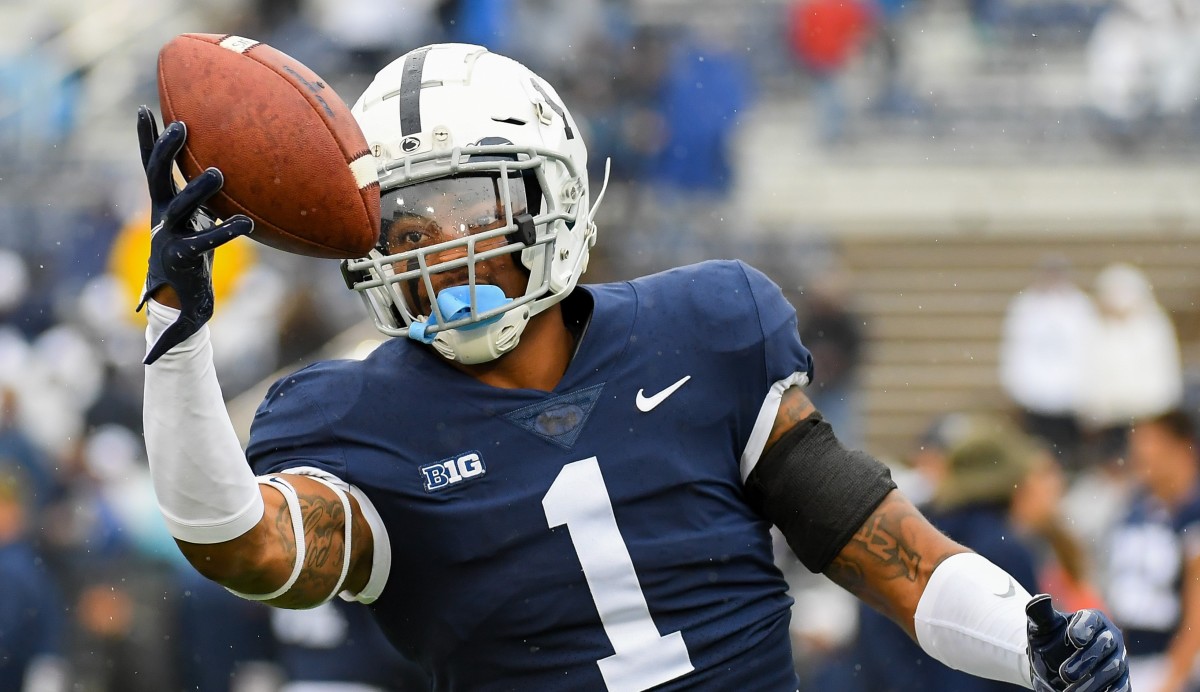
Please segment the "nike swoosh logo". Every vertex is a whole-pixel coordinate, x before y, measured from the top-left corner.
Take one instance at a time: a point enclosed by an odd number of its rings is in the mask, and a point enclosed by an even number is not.
[[[1015,583],[1010,576],[1008,590],[1004,593],[997,593],[992,594],[1000,598],[1005,599],[1009,598],[1015,595]]]
[[[638,390],[636,397],[636,405],[639,410],[643,412],[649,412],[655,408],[691,379],[691,375],[687,375],[665,389],[649,397],[645,396],[643,388]]]

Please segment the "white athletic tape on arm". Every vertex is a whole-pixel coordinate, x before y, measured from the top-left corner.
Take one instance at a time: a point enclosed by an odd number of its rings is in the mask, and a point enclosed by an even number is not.
[[[306,542],[304,532],[303,517],[300,508],[298,494],[294,487],[286,480],[277,476],[257,477],[257,483],[273,488],[284,496],[288,507],[295,537],[296,553],[296,559],[291,573],[287,581],[279,588],[269,594],[248,594],[226,588],[232,593],[247,600],[260,601],[268,601],[279,597],[287,593],[297,581],[303,569],[306,555]]]
[[[386,527],[380,515],[368,497],[356,486],[350,485],[349,490],[357,502],[365,520],[372,530],[373,540],[373,552],[371,573],[367,583],[356,595],[345,591],[339,596],[344,600],[368,604],[377,600],[382,593],[388,581],[392,560],[391,546]]]
[[[214,367],[208,327],[204,326],[195,334],[170,350],[145,370],[143,421],[149,464],[158,505],[171,535],[180,540],[200,544],[213,544],[232,540],[254,528],[263,516],[264,502],[228,415]],[[169,325],[178,317],[179,311],[152,301],[147,302],[147,348],[154,344]]]
[[[358,509],[372,532],[372,560],[371,571],[367,582],[358,593],[344,591],[338,596],[346,601],[355,601],[367,604],[372,603],[380,597],[388,581],[392,561],[391,546],[387,530],[379,513],[369,498],[361,489],[326,471],[312,466],[300,466],[286,469],[285,473],[323,479],[333,485],[347,490],[358,504]]]
[[[914,622],[918,642],[927,654],[950,667],[973,675],[1032,688],[1028,656],[1025,606],[1032,597],[1004,571],[977,553],[961,553],[947,558],[934,570],[917,606]]]
[[[338,595],[348,575],[351,561],[352,545],[352,521],[351,504],[347,492],[336,484],[320,476],[308,476],[313,480],[325,485],[340,499],[344,512],[344,539],[343,562],[340,576],[333,589],[322,602],[328,601]]]

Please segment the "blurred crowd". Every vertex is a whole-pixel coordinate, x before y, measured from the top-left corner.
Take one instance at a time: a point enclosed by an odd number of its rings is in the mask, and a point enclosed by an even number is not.
[[[387,678],[350,680],[361,689],[420,689],[421,681],[401,660],[392,665],[362,611],[335,603],[312,613],[273,614],[195,578],[159,521],[148,478],[141,435],[142,317],[136,312],[148,243],[145,199],[132,145],[133,105],[156,102],[153,53],[175,30],[142,43],[136,71],[117,80],[105,59],[119,48],[101,43],[83,51],[73,39],[72,2],[0,8],[34,43],[0,41],[0,377],[0,623],[0,690],[112,690],[270,690],[308,680],[345,680],[353,669],[386,672]],[[750,111],[784,87],[816,112],[814,139],[825,147],[850,143],[864,119],[934,122],[940,113],[913,68],[906,33],[934,0],[775,0],[739,5],[641,0],[406,0],[217,0],[189,5],[190,31],[232,32],[257,37],[303,60],[351,101],[380,66],[418,44],[443,40],[481,43],[521,60],[555,84],[587,132],[593,180],[601,179],[611,158],[613,184],[590,281],[617,279],[712,256],[739,256],[769,271],[799,307],[802,336],[819,364],[811,396],[849,445],[864,442],[858,372],[869,334],[853,307],[853,280],[822,243],[807,238],[761,240],[732,194],[739,161],[732,146]],[[1091,297],[1070,282],[1065,262],[1049,257],[1036,282],[1015,299],[1005,328],[1000,378],[1015,407],[1012,419],[978,419],[951,411],[932,424],[911,456],[892,449],[905,490],[952,536],[979,549],[1032,589],[1050,591],[1068,607],[1100,604],[1163,652],[1180,622],[1179,577],[1197,552],[1184,538],[1195,478],[1182,475],[1194,462],[1184,415],[1160,419],[1184,400],[1177,340],[1144,275],[1126,264],[1102,272]],[[1126,151],[1167,120],[1191,128],[1200,78],[1200,4],[1193,0],[973,0],[961,8],[984,50],[1033,30],[1071,37],[1093,76],[1085,105],[1100,133]],[[216,257],[217,316],[212,326],[218,372],[230,400],[280,368],[292,368],[362,318],[357,298],[344,288],[335,264],[286,255],[243,241],[221,248]],[[795,582],[797,659],[812,690],[970,689],[963,680],[897,675],[897,669],[946,673],[874,616],[780,558]],[[102,151],[106,134],[89,108],[103,84],[127,87],[111,98],[129,135],[125,160],[79,153]],[[847,86],[866,64],[872,76],[867,94]],[[1138,550],[1112,550],[1113,540],[1139,545]],[[1119,562],[1127,551],[1142,557],[1138,565]],[[355,655],[370,656],[371,666],[352,665]]]
[[[1200,612],[1195,606],[1200,596],[1200,414],[1186,385],[1176,329],[1142,269],[1122,261],[1101,267],[1089,292],[1076,282],[1068,259],[1050,254],[1037,266],[1034,280],[1009,301],[1000,338],[997,376],[1009,406],[995,413],[948,411],[934,419],[907,454],[898,454],[893,471],[899,485],[940,530],[1001,566],[1031,593],[1050,593],[1064,609],[1104,608],[1124,631],[1136,690],[1179,692],[1200,688]],[[962,675],[933,660],[881,615],[857,603],[823,579],[801,574],[793,559],[779,556],[795,585],[797,602],[793,624],[797,653],[809,690],[915,692],[922,690],[996,691],[1019,688]]]

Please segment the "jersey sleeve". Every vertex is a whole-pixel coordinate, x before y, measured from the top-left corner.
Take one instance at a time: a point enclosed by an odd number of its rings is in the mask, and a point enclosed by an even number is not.
[[[757,464],[762,454],[780,406],[783,394],[789,387],[807,385],[811,380],[814,366],[811,354],[802,344],[799,334],[795,309],[784,296],[779,287],[761,272],[741,262],[737,262],[747,283],[757,316],[757,324],[760,331],[763,364],[761,385],[764,397],[739,460],[741,477],[744,481]]]
[[[354,390],[352,377],[332,377],[330,364],[318,364],[283,378],[272,385],[253,418],[246,458],[257,476],[300,467],[313,467],[349,482],[347,464],[334,423],[346,412],[346,389]]]
[[[796,384],[807,384],[812,378],[814,364],[811,354],[800,339],[795,309],[784,296],[780,288],[762,272],[742,262],[737,262],[745,276],[757,311],[758,321],[762,334],[763,353],[767,380],[764,384],[771,385],[797,374],[801,375]]]

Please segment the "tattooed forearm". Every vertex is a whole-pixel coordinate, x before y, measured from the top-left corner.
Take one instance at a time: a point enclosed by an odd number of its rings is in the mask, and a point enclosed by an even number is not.
[[[889,578],[903,578],[909,581],[916,581],[922,558],[904,540],[899,527],[904,515],[895,516],[885,513],[877,513],[870,518],[851,539],[862,550],[880,562],[885,569]]]
[[[891,492],[867,519],[825,571],[829,578],[912,632],[912,614],[934,568],[949,556],[966,550],[940,533],[898,492]]]

